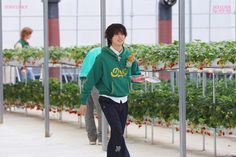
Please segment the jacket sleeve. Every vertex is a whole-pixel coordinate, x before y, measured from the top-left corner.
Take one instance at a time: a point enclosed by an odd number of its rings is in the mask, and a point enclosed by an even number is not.
[[[83,61],[80,71],[80,77],[87,77],[88,74],[90,69],[91,69],[92,62],[90,65],[90,62],[91,54],[89,51],[88,53]]]
[[[131,73],[132,77],[134,75],[141,75],[140,69],[138,64],[136,60],[135,60],[132,65],[131,69]]]
[[[88,72],[87,78],[83,86],[82,93],[81,91],[81,96],[80,98],[81,104],[86,104],[88,98],[91,93],[92,88],[98,83],[102,76],[103,72],[102,63],[102,59],[101,61],[100,57],[97,57],[93,66],[89,73]]]

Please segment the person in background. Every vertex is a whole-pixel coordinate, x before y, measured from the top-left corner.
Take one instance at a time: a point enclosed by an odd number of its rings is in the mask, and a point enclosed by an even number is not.
[[[33,31],[32,29],[28,27],[24,27],[21,31],[20,36],[20,38],[17,42],[14,47],[16,49],[20,49],[24,48],[29,47],[29,45],[28,40],[29,40],[31,36]]]
[[[85,119],[86,129],[90,145],[95,145],[97,140],[98,140],[98,145],[101,145],[102,140],[101,115],[101,109],[100,105],[98,101],[99,95],[98,90],[95,88],[97,87],[93,87],[91,94],[88,98],[87,103],[87,111],[86,109]],[[85,58],[81,66],[80,74],[79,74],[81,81],[82,79],[82,85],[86,79],[88,74],[92,67],[95,61],[95,58],[101,53],[101,49],[99,46],[98,48],[94,48],[92,49],[87,53]],[[94,118],[94,104],[96,109],[98,121],[98,128],[96,128],[96,126]]]
[[[20,38],[17,42],[14,47],[16,49],[20,49],[29,47],[29,43],[28,40],[29,40],[31,36],[33,31],[32,29],[28,27],[24,27],[21,31],[20,36]],[[35,79],[32,71],[32,68],[26,68],[24,64],[20,69],[21,79],[23,80],[27,79],[28,80],[33,80]]]
[[[86,113],[86,102],[94,85],[98,89],[99,93],[99,101],[102,110],[110,126],[111,130],[111,136],[108,144],[107,153],[107,157],[131,157],[126,146],[125,141],[123,136],[127,118],[128,112],[128,98],[129,88],[132,76],[137,76],[141,75],[138,64],[136,60],[132,54],[123,46],[127,33],[126,28],[122,24],[117,23],[109,25],[105,32],[105,36],[107,40],[108,46],[103,47],[100,54],[98,55],[92,68],[89,73],[87,78],[84,84],[81,95],[81,101],[80,112],[82,115]]]

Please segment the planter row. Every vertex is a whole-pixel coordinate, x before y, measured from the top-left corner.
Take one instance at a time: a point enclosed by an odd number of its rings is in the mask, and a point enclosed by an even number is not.
[[[207,43],[199,41],[196,41],[191,43],[186,44],[186,67],[195,67],[201,69],[212,66],[223,67],[227,65],[231,66],[236,71],[236,42],[230,41],[217,42]],[[126,45],[131,52],[139,59],[139,64],[142,64],[145,68],[150,65],[154,71],[157,70],[163,70],[167,68],[172,68],[176,66],[178,62],[178,42],[176,41],[171,44],[155,45],[146,46],[148,45]],[[64,48],[50,47],[49,52],[50,61],[52,64],[61,63],[59,62],[72,64],[76,66],[80,65],[84,58],[87,52],[91,49],[100,45],[91,45],[89,46],[85,46],[68,48]],[[29,48],[27,49],[16,50],[12,49],[6,49],[3,51],[4,59],[4,64],[10,64],[15,63],[27,65],[41,64],[43,61],[43,57],[44,53],[42,48]]]
[[[197,89],[195,82],[187,81],[187,85],[186,89],[187,93],[186,97],[187,111],[187,120],[189,125],[193,128],[201,126],[206,126],[210,128],[236,128],[236,94],[234,86],[235,82],[231,80],[228,80],[226,88],[224,80],[219,79],[216,84],[216,100],[214,104],[212,100],[213,95],[212,90],[212,80],[207,79],[206,94],[202,96],[202,88],[200,84]],[[146,121],[144,117],[157,118],[159,119],[167,124],[171,124],[172,121],[178,121],[178,92],[172,92],[170,81],[162,81],[161,83],[157,84],[153,87],[153,91],[144,91],[144,83],[137,84],[132,87],[133,90],[129,96],[129,115],[135,119],[135,123],[142,124]],[[27,84],[21,82],[14,84],[4,84],[4,90],[5,106],[21,105],[34,108],[35,106],[38,108],[43,109],[43,89],[42,82],[38,81],[28,81]],[[70,111],[77,111],[80,105],[80,93],[78,85],[74,83],[63,84],[63,88],[61,90],[59,81],[55,80],[50,80],[50,104],[55,112],[64,108]],[[175,90],[178,91],[177,86]]]

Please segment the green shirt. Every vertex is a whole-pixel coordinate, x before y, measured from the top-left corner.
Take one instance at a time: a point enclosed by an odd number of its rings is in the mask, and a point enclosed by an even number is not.
[[[21,47],[24,48],[29,47],[29,43],[25,41],[24,41],[21,39],[15,44],[19,43],[23,46]]]

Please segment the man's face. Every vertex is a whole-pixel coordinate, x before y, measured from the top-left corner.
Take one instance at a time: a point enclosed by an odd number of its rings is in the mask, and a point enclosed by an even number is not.
[[[125,35],[120,32],[116,33],[118,34],[114,34],[114,36],[112,38],[112,45],[117,46],[122,46],[125,40]]]

